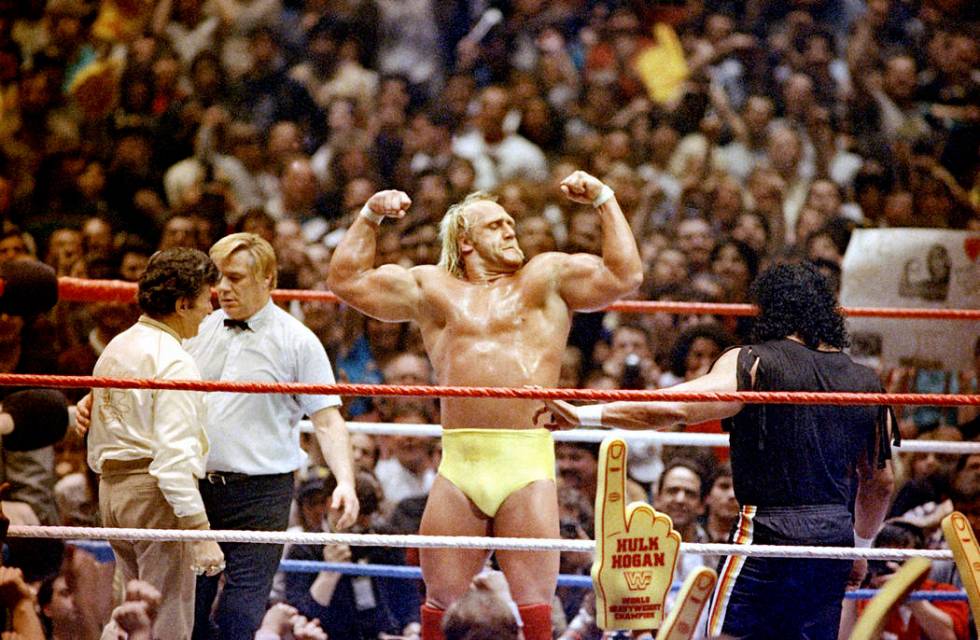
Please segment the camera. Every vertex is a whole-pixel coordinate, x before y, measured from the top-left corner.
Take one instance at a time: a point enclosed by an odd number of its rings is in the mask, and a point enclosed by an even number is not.
[[[868,562],[865,582],[868,583],[876,577],[889,575],[895,571],[892,568],[888,566],[888,561],[882,560],[869,560]]]
[[[634,353],[629,353],[624,359],[622,372],[619,387],[622,389],[643,389],[643,378],[641,368],[641,360],[640,356]]]
[[[577,539],[579,536],[579,524],[573,520],[563,519],[560,522],[560,534],[562,538],[569,539]]]

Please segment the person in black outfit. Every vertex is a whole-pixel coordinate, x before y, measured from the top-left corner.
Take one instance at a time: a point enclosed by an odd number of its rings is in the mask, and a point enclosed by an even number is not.
[[[737,402],[624,402],[576,407],[563,402],[547,403],[560,426],[587,424],[646,430],[721,418],[730,434],[734,491],[742,510],[731,534],[731,542],[742,544],[869,546],[883,521],[893,489],[890,440],[894,419],[887,407],[818,405],[748,404]],[[751,345],[732,348],[720,356],[706,375],[673,387],[669,391],[704,392],[761,391],[882,392],[881,384],[873,371],[855,363],[843,352],[848,338],[831,288],[814,265],[785,263],[772,265],[757,280],[752,290],[760,309]],[[843,594],[849,581],[859,583],[867,567],[865,562],[731,556],[723,560],[709,618],[709,635],[733,638],[837,638]]]

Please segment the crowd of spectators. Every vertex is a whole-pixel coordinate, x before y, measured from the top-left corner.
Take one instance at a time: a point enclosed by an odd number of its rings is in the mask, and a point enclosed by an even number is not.
[[[331,251],[365,201],[380,188],[404,189],[414,201],[405,219],[382,226],[378,260],[410,266],[438,261],[437,224],[447,206],[475,189],[492,191],[515,221],[526,257],[553,250],[598,253],[601,233],[595,214],[560,197],[557,183],[574,169],[588,170],[613,188],[634,229],[646,270],[637,299],[745,303],[754,274],[774,258],[810,258],[838,282],[850,234],[855,228],[918,227],[980,230],[980,21],[980,6],[968,0],[704,0],[647,2],[619,0],[0,0],[0,262],[34,255],[65,276],[136,280],[153,251],[176,245],[206,249],[227,231],[255,231],[279,252],[281,288],[324,289]],[[662,388],[700,375],[724,349],[747,338],[750,320],[698,315],[578,314],[562,366],[562,386],[593,388]],[[284,574],[270,602],[289,602],[274,609],[265,632],[318,638],[314,617],[336,638],[376,638],[380,632],[401,635],[417,616],[418,589],[388,580],[324,574]],[[670,514],[686,541],[723,541],[737,512],[724,450],[640,448],[632,452],[632,493]],[[105,343],[135,320],[133,305],[63,302],[43,317],[0,317],[0,372],[89,374]],[[341,381],[429,385],[434,381],[415,326],[380,323],[334,303],[304,302],[287,306],[324,341]],[[355,530],[414,533],[438,463],[438,443],[418,437],[354,437],[362,515]],[[11,517],[33,523],[97,524],[95,485],[84,464],[83,443],[70,438],[53,449],[2,455]],[[93,585],[106,577],[84,550],[70,548],[62,564],[29,562],[20,554],[24,577],[0,574],[4,594],[24,594],[22,580],[43,581],[37,608],[56,639],[89,616],[141,623],[153,604],[131,605],[119,615]],[[948,506],[980,514],[980,457],[914,456],[901,465],[906,477],[892,514],[930,537]],[[563,536],[591,537],[597,447],[562,443],[557,448]],[[980,341],[953,328],[948,335],[974,351],[974,367],[965,371],[882,370],[887,389],[977,393]],[[967,440],[978,435],[976,410],[916,408],[900,411],[904,435]],[[350,420],[437,423],[435,402],[348,398],[343,409]],[[330,526],[321,501],[331,483],[313,460],[299,481],[295,526],[314,531]],[[413,551],[294,547],[286,555],[294,558],[411,564]],[[587,629],[581,592],[563,589],[555,608],[556,629]],[[587,573],[590,558],[565,554],[563,571]],[[490,31],[476,38],[470,31],[481,18]]]

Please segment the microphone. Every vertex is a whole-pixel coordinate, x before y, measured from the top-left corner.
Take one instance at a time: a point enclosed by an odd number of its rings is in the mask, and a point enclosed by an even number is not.
[[[51,445],[61,440],[64,436],[68,426],[68,403],[66,397],[59,391],[47,389],[31,389],[10,394],[2,400],[2,413],[8,414],[12,420],[12,431],[2,435],[2,449],[13,451],[31,451]],[[9,429],[9,421],[5,420]]]
[[[482,40],[489,32],[493,27],[500,23],[503,17],[502,12],[498,9],[492,7],[483,12],[479,19],[470,32],[465,35],[462,39],[471,41],[476,43]]]
[[[0,264],[0,313],[19,316],[32,315],[49,311],[58,302],[58,281],[56,273],[52,267],[38,261],[21,259]]]

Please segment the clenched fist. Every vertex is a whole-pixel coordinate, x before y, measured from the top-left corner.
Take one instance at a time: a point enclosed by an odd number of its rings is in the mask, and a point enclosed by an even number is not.
[[[402,218],[405,214],[411,205],[411,200],[407,194],[401,191],[395,190],[385,190],[376,193],[370,198],[364,206],[364,211],[368,211],[377,216],[385,216],[395,218]]]
[[[604,186],[602,182],[597,178],[583,171],[575,171],[560,183],[560,188],[564,195],[573,201],[584,204],[592,204]]]

